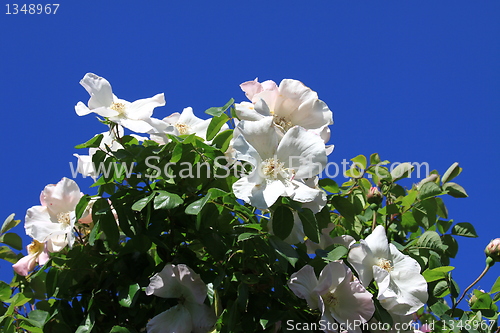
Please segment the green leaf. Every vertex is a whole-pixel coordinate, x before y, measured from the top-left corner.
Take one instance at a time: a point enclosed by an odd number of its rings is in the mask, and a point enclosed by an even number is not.
[[[278,237],[283,240],[287,238],[290,234],[293,228],[294,224],[294,219],[292,211],[286,206],[280,205],[275,210],[272,214],[272,225],[273,233]]]
[[[208,193],[207,195],[200,199],[192,203],[186,207],[185,212],[186,214],[191,215],[195,215],[199,214],[199,213],[210,198],[210,196]]]
[[[490,291],[490,295],[491,294],[495,293],[500,292],[500,275],[496,280]]]
[[[157,195],[154,199],[154,209],[172,209],[177,207],[180,205],[184,202],[183,200],[179,195],[175,194],[165,191],[156,191]]]
[[[424,278],[425,278],[427,282],[431,282],[444,279],[448,276],[448,272],[452,271],[455,267],[451,266],[443,266],[432,269],[429,269],[425,270],[422,274]]]
[[[230,144],[231,140],[233,137],[233,131],[231,128],[220,133],[216,136],[212,142],[213,146],[214,145],[223,152],[226,152]]]
[[[430,308],[433,314],[439,317],[440,317],[445,314],[445,312],[449,310],[451,308],[440,300],[439,301],[430,306]]]
[[[452,230],[452,234],[455,235],[466,237],[477,238],[478,236],[473,225],[467,222],[461,222],[453,226]]]
[[[484,293],[476,289],[476,290],[472,291],[475,297],[476,295],[477,299],[470,307],[472,310],[497,310],[495,305],[491,297],[488,293]]]
[[[205,113],[215,117],[217,117],[224,113],[234,102],[234,99],[232,98],[222,107],[212,107],[206,110]]]
[[[142,210],[155,196],[155,191],[148,196],[149,197],[142,198],[133,204],[131,208],[135,211],[142,211]]]
[[[124,327],[120,326],[113,326],[110,332],[108,333],[130,333],[132,332],[128,329]]]
[[[249,232],[247,233],[243,233],[239,235],[238,236],[238,242],[244,241],[255,237],[260,235],[257,233],[253,233]]]
[[[460,168],[458,162],[456,162],[451,165],[442,177],[442,183],[444,184],[450,181],[454,178],[458,176],[462,171],[462,168]]]
[[[442,194],[442,191],[440,187],[436,183],[432,182],[427,182],[422,185],[418,193],[417,199],[422,200],[423,200]]]
[[[447,247],[447,246],[443,244],[439,235],[437,232],[428,230],[421,235],[417,242],[417,247],[433,250],[439,253],[441,253],[445,251]]]
[[[76,220],[77,221],[81,218],[87,207],[89,202],[90,202],[91,198],[89,195],[85,195],[81,197],[77,205],[75,210]]]
[[[391,176],[394,182],[400,179],[409,177],[414,168],[414,167],[411,163],[405,162],[396,166],[391,172]]]
[[[22,240],[20,236],[15,233],[7,233],[0,236],[0,243],[3,243],[17,250],[22,250]]]
[[[298,255],[294,248],[291,247],[291,246],[275,236],[270,236],[269,239],[270,243],[279,255],[280,255],[284,258],[294,267],[300,257]]]
[[[324,179],[320,179],[318,184],[321,187],[326,191],[332,193],[337,193],[340,191],[339,188],[338,184],[333,180],[329,178],[322,178]]]
[[[218,134],[221,128],[229,119],[229,117],[224,113],[223,112],[220,116],[214,117],[213,117],[208,126],[206,136],[206,140],[210,141],[211,140]]]
[[[8,231],[18,225],[21,221],[22,220],[14,220],[14,218],[15,214],[13,213],[6,218],[2,225],[0,232],[0,234],[2,234]]]
[[[121,306],[129,308],[133,305],[134,301],[137,297],[136,296],[137,292],[141,289],[138,283],[130,285],[127,289],[119,291],[119,303]]]
[[[298,212],[299,217],[302,223],[305,235],[315,243],[319,243],[320,239],[320,232],[317,221],[315,216],[311,210],[307,208],[303,208],[302,210]]]
[[[0,301],[2,301],[2,302],[7,300],[11,297],[12,291],[10,285],[4,282],[5,281],[0,281]]]
[[[344,256],[348,253],[348,249],[346,247],[342,246],[338,246],[327,254],[327,255],[324,259],[324,260],[329,261],[334,261],[338,260]]]
[[[110,206],[108,200],[104,198],[99,198],[101,199],[97,199],[93,206],[93,221],[99,223],[99,227],[106,236],[106,241],[110,248],[116,249],[119,245],[120,231],[119,233],[118,225]]]
[[[89,148],[98,148],[100,145],[103,138],[103,134],[99,134],[93,137],[93,138],[82,144],[75,146],[76,149]]]
[[[339,196],[332,196],[331,201],[336,210],[343,216],[353,221],[356,214],[355,213],[355,209],[352,203],[347,199],[343,197]]]
[[[89,312],[84,322],[84,324],[80,325],[75,332],[76,333],[89,333],[91,332],[95,322],[93,312]]]
[[[463,187],[457,184],[452,182],[447,183],[443,185],[443,190],[447,192],[447,194],[453,197],[458,198],[463,198],[468,197],[468,195]]]
[[[379,157],[378,153],[374,153],[370,155],[370,164],[372,165],[376,165],[380,163],[381,161],[380,157]]]
[[[352,162],[356,164],[362,170],[366,170],[367,164],[367,160],[365,156],[363,155],[359,155],[351,159]]]
[[[18,261],[20,256],[16,255],[8,246],[0,246],[0,259],[3,259],[9,262],[14,264]]]
[[[49,315],[49,313],[45,311],[41,310],[34,310],[29,313],[28,318],[28,322],[34,326],[39,328],[43,328],[43,327],[46,322]]]
[[[447,281],[441,280],[443,281],[438,281],[433,290],[433,295],[438,298],[440,298],[444,297],[450,293],[449,287]]]

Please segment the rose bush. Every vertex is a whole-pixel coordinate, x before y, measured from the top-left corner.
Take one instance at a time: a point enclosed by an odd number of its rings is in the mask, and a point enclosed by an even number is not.
[[[461,292],[452,275],[452,261],[459,249],[458,237],[477,237],[473,225],[451,221],[441,196],[467,197],[465,189],[451,181],[462,172],[457,162],[441,175],[435,170],[418,184],[403,186],[413,167],[407,162],[390,171],[377,154],[356,156],[343,184],[320,176],[334,147],[324,145],[329,142],[332,112],[316,93],[297,80],[284,79],[279,86],[272,81],[248,81],[240,86],[250,101],[209,108],[205,120],[195,117],[190,107],[161,120],[152,117],[154,108],[165,104],[163,94],[130,103],[113,95],[109,81],[89,72],[80,82],[91,96],[87,106],[80,101],[75,108],[78,115],[97,113],[108,130],[75,147],[90,151],[77,155],[78,172],[95,180],[96,195],[83,194],[74,180],[66,178],[42,190],[41,205],[28,208],[24,222],[26,234],[34,239],[25,257],[20,236],[10,230],[22,221],[10,215],[0,230],[0,258],[11,263],[16,274],[10,282],[0,282],[0,326],[3,332],[249,332],[323,331],[327,332],[434,331],[454,332],[463,322],[473,323],[461,331],[497,332],[500,279],[488,291],[474,290],[470,309],[460,302],[476,282]],[[485,275],[498,258],[497,240],[486,248]],[[125,133],[123,128],[142,134]]]

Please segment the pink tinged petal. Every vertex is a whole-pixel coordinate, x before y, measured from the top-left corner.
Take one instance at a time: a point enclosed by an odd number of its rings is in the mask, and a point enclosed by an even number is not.
[[[30,254],[20,259],[16,264],[12,265],[13,268],[16,273],[22,276],[27,276],[31,270],[32,271],[36,266],[36,262],[37,256],[36,254]]]
[[[288,118],[293,124],[298,125],[307,129],[319,129],[329,125],[333,123],[332,117],[332,113],[329,109],[327,105],[322,101],[317,99],[308,99],[310,100],[303,101],[295,112],[291,113]]]
[[[88,103],[89,108],[93,109],[101,107],[109,107],[113,102],[113,97],[112,90],[111,86],[107,80],[92,73],[87,73],[84,77],[80,82],[80,83],[87,91],[91,96],[91,97]]]
[[[276,101],[279,95],[279,89],[277,85],[274,81],[270,80],[269,80],[262,82],[263,91],[255,96],[254,97],[252,101],[255,103],[258,99],[263,99],[271,109],[274,109]]]
[[[140,99],[131,103],[131,104],[127,106],[127,117],[131,119],[142,120],[147,120],[152,116],[154,108],[165,105],[165,101],[164,94],[162,93],[154,96],[150,98]]]
[[[298,126],[296,126],[286,132],[277,149],[277,155],[279,160],[285,163],[285,167],[295,170],[295,178],[299,179],[304,178],[310,178],[315,176],[321,172],[325,167],[327,162],[327,158],[323,141],[317,136]]]
[[[47,246],[48,245],[44,244],[44,248],[42,252],[40,253],[39,254],[37,260],[39,265],[44,265],[50,258],[50,257]]]
[[[320,306],[319,301],[320,297],[315,290],[318,284],[318,280],[315,275],[313,267],[309,265],[306,265],[292,275],[290,280],[288,283],[290,290],[292,290],[297,297],[307,300],[308,306],[312,309],[316,309]]]
[[[364,240],[360,240],[360,244],[353,244],[348,254],[348,261],[353,267],[358,274],[359,279],[364,286],[368,286],[373,279],[373,271],[372,267],[376,264],[375,259],[370,249]]]
[[[240,87],[245,93],[245,94],[249,100],[252,100],[254,95],[261,92],[263,89],[262,85],[258,82],[258,78],[256,78],[256,79],[252,81],[248,81],[241,84],[240,83]]]
[[[184,305],[190,313],[192,321],[192,332],[197,333],[206,333],[210,331],[214,325],[217,319],[215,313],[212,308],[211,308],[205,304],[201,304],[190,302],[185,302]]]
[[[147,333],[191,333],[193,328],[191,314],[185,306],[179,304],[159,314],[150,320],[147,325]]]
[[[83,195],[75,181],[67,178],[63,178],[56,184],[51,184],[46,186],[42,194],[43,198],[43,202],[53,214],[57,215],[59,213],[66,213],[75,210],[76,206]]]
[[[366,239],[365,238],[366,243],[372,252],[374,257],[381,258],[389,259],[389,245],[384,226],[378,225]]]
[[[255,105],[253,103],[247,102],[243,102],[241,103],[236,103],[235,106],[235,110],[237,117],[241,120],[253,121],[257,121],[265,117],[255,109]]]
[[[207,288],[205,284],[202,280],[200,276],[187,266],[183,264],[178,264],[173,270],[180,282],[183,288],[183,295],[188,302],[194,302],[199,304],[203,303],[206,297],[207,293]]]
[[[241,136],[243,136],[248,143],[255,149],[263,160],[274,157],[279,143],[279,138],[274,127],[272,117],[267,117],[261,120],[252,122],[250,121],[241,121],[238,125],[238,130]]]
[[[153,295],[164,298],[180,298],[182,295],[182,286],[179,280],[174,271],[175,266],[171,264],[167,264],[162,271],[156,274],[150,279],[150,283],[146,289],[146,295]]]

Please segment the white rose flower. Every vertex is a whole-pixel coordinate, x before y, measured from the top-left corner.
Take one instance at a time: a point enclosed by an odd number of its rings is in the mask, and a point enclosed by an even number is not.
[[[152,125],[149,122],[154,108],[165,105],[164,93],[158,94],[150,98],[142,99],[132,102],[133,103],[118,98],[113,94],[111,86],[107,80],[92,73],[87,73],[79,83],[87,90],[91,97],[88,102],[88,106],[79,101],[75,108],[76,113],[80,116],[86,115],[93,112],[133,131],[140,133],[145,133],[153,129]]]
[[[396,315],[406,315],[414,313],[426,303],[428,298],[427,287],[427,283],[425,279],[420,273],[421,268],[416,260],[406,255],[403,255],[393,244],[389,244],[384,227],[379,225],[373,231],[365,240],[361,240],[359,244],[353,245],[348,255],[348,261],[357,272],[362,284],[366,286],[374,279],[377,283],[379,290],[378,299],[383,307],[390,313]]]

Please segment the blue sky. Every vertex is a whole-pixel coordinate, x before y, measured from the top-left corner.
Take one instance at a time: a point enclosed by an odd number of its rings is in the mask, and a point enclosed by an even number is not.
[[[317,92],[335,114],[331,142],[337,146],[330,159],[338,163],[360,154],[379,153],[382,158],[395,162],[425,162],[442,173],[455,161],[465,169],[456,180],[470,194],[468,199],[445,198],[451,218],[458,222],[472,222],[481,238],[461,240],[455,276],[464,289],[484,268],[483,250],[491,238],[500,237],[500,225],[495,213],[500,189],[497,167],[500,161],[498,150],[500,122],[500,2],[496,1],[344,1],[231,1],[92,1],[61,2],[56,15],[5,14],[5,6],[0,23],[2,50],[0,54],[3,120],[1,134],[3,143],[0,169],[4,186],[1,192],[0,220],[12,213],[23,219],[27,208],[39,204],[39,194],[45,185],[72,175],[68,163],[74,161],[75,145],[106,129],[93,116],[79,117],[74,113],[74,104],[88,99],[87,93],[78,83],[85,73],[92,72],[109,79],[118,97],[132,101],[165,92],[166,106],[155,110],[154,117],[161,118],[190,106],[201,116],[206,108],[222,105],[232,97],[238,102],[246,99],[238,84],[256,78],[278,82],[285,78],[298,79]],[[478,286],[488,290],[500,272],[496,266]],[[10,266],[2,262],[0,277],[9,278]],[[79,178],[80,186],[85,193],[91,182]]]

